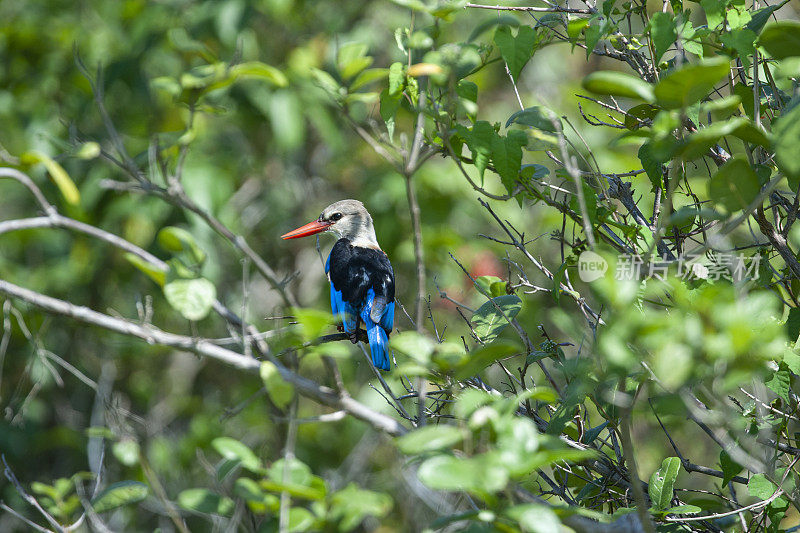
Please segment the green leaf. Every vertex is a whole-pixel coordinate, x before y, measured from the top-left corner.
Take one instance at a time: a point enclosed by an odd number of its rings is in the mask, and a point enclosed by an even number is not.
[[[491,286],[494,284],[502,281],[500,277],[487,275],[488,276],[480,276],[474,279],[474,284],[482,294],[491,294]]]
[[[389,95],[394,96],[399,95],[402,91],[405,84],[405,74],[404,65],[399,62],[395,62],[390,66],[388,78],[389,82],[388,89]]]
[[[289,470],[287,480],[288,483],[304,486],[309,486],[312,482],[314,478],[313,474],[309,466],[296,458],[289,461]],[[284,459],[279,459],[272,464],[268,470],[268,477],[274,481],[281,482],[284,476],[284,466],[286,463]]]
[[[25,153],[20,156],[20,162],[25,165],[33,165],[38,163],[42,163],[59,190],[65,201],[71,205],[78,205],[80,202],[80,194],[74,182],[62,166],[49,156],[39,151],[31,151]]]
[[[371,65],[374,59],[367,56],[368,46],[362,43],[349,43],[341,47],[337,55],[337,65],[339,72],[343,79],[348,79],[356,75]]]
[[[512,15],[497,15],[499,16],[494,16],[486,20],[475,26],[467,40],[468,44],[472,42],[484,32],[491,28],[504,25],[517,28],[520,24],[518,19]]]
[[[600,40],[607,32],[609,25],[608,20],[598,16],[593,16],[589,24],[585,29],[584,33],[585,37],[586,53],[587,60]]]
[[[483,304],[472,316],[471,321],[475,332],[482,342],[488,343],[495,339],[500,332],[508,325],[508,321],[514,318],[519,312],[522,306],[522,302],[519,297],[512,295],[506,295],[493,298],[489,301]]]
[[[666,76],[655,86],[654,93],[658,104],[667,109],[685,108],[707,96],[718,82],[728,74],[730,61],[726,58],[721,57],[708,60],[700,63],[690,64],[672,72]]]
[[[533,127],[544,131],[553,132],[558,131],[554,122],[561,124],[560,118],[554,116],[552,112],[545,108],[540,106],[534,106],[516,112],[510,116],[505,125],[506,129],[514,123]]]
[[[285,408],[293,398],[294,394],[294,388],[292,384],[284,380],[275,364],[269,361],[262,361],[260,368],[260,376],[269,395],[274,404],[280,408]]]
[[[292,313],[299,324],[304,340],[308,342],[314,341],[320,337],[323,332],[335,322],[335,318],[330,313],[316,309],[293,308]]]
[[[374,68],[370,69],[366,69],[360,73],[349,87],[350,91],[356,91],[365,86],[380,80],[386,79],[389,73],[389,70],[384,68]]]
[[[436,426],[429,425],[408,433],[396,439],[396,443],[402,452],[408,455],[414,455],[437,450],[444,448],[449,448],[454,446],[462,441],[464,437],[464,432],[457,426],[440,424]]]
[[[721,450],[719,456],[720,465],[723,473],[723,486],[727,486],[733,477],[739,474],[743,470],[742,466],[733,460],[725,450]]]
[[[789,310],[788,319],[787,317],[786,327],[789,339],[789,341],[794,343],[800,335],[800,308],[794,307]]]
[[[757,44],[765,50],[775,59],[784,59],[788,57],[800,56],[800,21],[792,20],[781,20],[769,24],[764,27],[758,39]]]
[[[211,442],[212,446],[218,453],[226,459],[239,462],[241,466],[255,473],[263,473],[264,470],[258,457],[245,445],[239,441],[228,437],[218,437]]]
[[[265,494],[260,488],[257,482],[251,478],[241,477],[234,482],[234,495],[247,501],[259,502],[263,502]]]
[[[672,507],[664,511],[664,514],[697,514],[701,512],[702,508],[695,505],[681,505]]]
[[[230,74],[237,79],[254,79],[266,81],[275,86],[280,87],[284,87],[288,85],[288,79],[279,69],[264,63],[257,61],[250,61],[234,65],[230,70]]]
[[[149,490],[146,484],[134,481],[121,481],[111,485],[99,493],[91,502],[93,508],[96,513],[103,513],[125,505],[136,503],[143,500],[147,497]]]
[[[786,350],[783,357],[783,361],[792,372],[796,374],[800,375],[800,355],[793,350]]]
[[[127,251],[124,255],[125,259],[159,285],[163,286],[166,280],[166,271]]]
[[[574,47],[580,34],[588,25],[590,21],[586,18],[574,18],[569,20],[567,24],[567,34],[570,41]]]
[[[681,463],[679,457],[668,457],[663,460],[660,468],[651,476],[648,488],[650,498],[657,509],[665,509],[669,507],[673,494],[673,487],[680,469]]]
[[[468,357],[463,364],[458,367],[456,374],[456,379],[468,379],[474,376],[490,365],[500,359],[521,351],[521,346],[515,343],[502,341],[499,340],[478,348],[471,351]]]
[[[775,156],[775,160],[778,166],[790,178],[790,184],[795,183],[800,177],[800,157],[797,156],[797,150],[800,145],[800,105],[796,105],[789,110],[785,112],[773,123],[772,130]]]
[[[791,389],[791,373],[787,365],[782,362],[778,370],[774,372],[773,377],[765,383],[767,387],[778,395],[782,399],[786,402],[789,402],[789,393]]]
[[[790,0],[785,0],[777,4],[756,10],[756,11],[751,12],[751,20],[746,27],[757,34],[759,34],[769,19],[773,12],[785,5]]]
[[[596,439],[609,423],[609,421],[606,421],[601,424],[597,426],[586,431],[580,441],[585,444],[590,444]]]
[[[744,156],[737,156],[732,158],[719,169],[709,182],[709,196],[715,204],[723,206],[730,213],[746,208],[756,198],[760,191],[760,184],[757,176]]]
[[[166,283],[163,287],[164,294],[169,304],[185,318],[192,321],[198,321],[206,317],[210,311],[216,298],[216,286],[204,277],[195,279],[177,279]]]
[[[476,121],[471,130],[469,130],[462,126],[458,127],[459,134],[463,137],[465,142],[470,150],[473,158],[475,167],[478,169],[481,180],[483,180],[485,170],[491,157],[494,140],[498,136],[491,124],[486,121]]]
[[[685,142],[676,149],[675,155],[679,155],[683,160],[691,160],[704,156],[712,146],[718,142],[721,137],[728,135],[732,135],[751,143],[766,147],[770,147],[770,142],[766,135],[748,119],[743,117],[732,117],[731,119],[714,123],[698,130],[687,138]]]
[[[186,252],[190,252],[194,260],[199,264],[203,264],[207,258],[206,254],[199,245],[192,234],[186,230],[173,226],[169,226],[160,230],[157,236],[157,241],[164,250],[174,253]]]
[[[235,506],[234,502],[230,498],[224,497],[207,489],[202,488],[186,489],[179,494],[177,500],[180,507],[192,511],[208,514],[214,514],[224,516],[229,516],[232,512]]]
[[[725,17],[725,9],[728,3],[728,0],[701,0],[700,4],[706,16],[707,24],[709,29],[713,29],[723,22]]]
[[[649,28],[652,42],[655,49],[655,61],[659,62],[662,56],[677,39],[677,30],[675,21],[672,14],[665,12],[656,12],[650,17]]]
[[[135,466],[139,461],[140,447],[137,441],[133,438],[124,438],[114,443],[112,447],[112,452],[115,458],[121,463],[126,466]]]
[[[523,131],[513,130],[508,132],[506,137],[495,135],[492,141],[492,159],[494,166],[509,194],[513,192],[520,171],[522,158],[522,147],[527,144],[527,136]]]
[[[655,99],[652,86],[637,77],[620,72],[612,71],[598,71],[590,74],[583,79],[582,84],[583,88],[593,93],[639,99],[652,103]]]
[[[751,496],[764,500],[770,498],[774,493],[776,489],[775,485],[770,481],[766,477],[764,474],[755,474],[750,479],[748,483],[748,491]]]
[[[402,100],[402,94],[398,93],[393,95],[387,89],[381,92],[380,101],[380,113],[386,125],[390,141],[392,141],[395,128],[397,112],[400,108]]]
[[[743,28],[739,28],[723,34],[720,37],[720,41],[729,49],[736,53],[733,55],[740,57],[745,68],[749,68],[750,64],[750,57],[755,51],[754,41],[756,40],[756,33],[751,30]]]
[[[95,142],[85,142],[75,154],[78,158],[82,159],[87,160],[93,159],[99,156],[101,152],[101,148],[99,144]]]
[[[287,530],[291,533],[309,531],[314,524],[315,520],[314,515],[308,510],[302,507],[293,507],[289,510],[289,514],[287,526]]]
[[[470,458],[459,458],[448,455],[441,455],[428,459],[419,466],[418,475],[421,482],[432,489],[457,491],[463,490],[477,494],[490,494],[502,490],[508,482],[509,477],[507,471],[496,457],[485,454]]]
[[[529,26],[520,26],[516,37],[511,35],[511,29],[507,26],[501,26],[495,31],[494,41],[497,45],[503,59],[506,63],[515,82],[519,80],[519,75],[524,67],[531,58],[536,49],[537,39],[537,34],[535,29]]]
[[[651,151],[651,145],[648,141],[640,147],[637,154],[652,185],[652,190],[655,191],[662,187],[663,179],[662,164],[663,162],[656,158]]]
[[[457,94],[462,98],[477,104],[478,96],[478,87],[475,83],[465,80],[459,80],[456,89]]]
[[[528,419],[515,417],[496,423],[497,439],[497,444],[500,460],[511,476],[524,476],[538,467],[541,457],[536,454],[540,444],[540,438],[534,423]]]
[[[390,340],[390,346],[394,349],[424,364],[428,362],[434,350],[435,344],[430,338],[414,331],[406,331],[401,333],[393,335]]]
[[[513,520],[519,523],[522,530],[527,533],[558,533],[563,530],[559,518],[553,510],[545,505],[532,503],[513,506],[506,510],[506,514]]]
[[[330,517],[339,521],[338,531],[350,531],[358,527],[366,517],[371,516],[379,519],[384,517],[391,511],[393,504],[392,498],[388,494],[361,489],[355,483],[350,483],[347,487],[337,492],[331,496]]]

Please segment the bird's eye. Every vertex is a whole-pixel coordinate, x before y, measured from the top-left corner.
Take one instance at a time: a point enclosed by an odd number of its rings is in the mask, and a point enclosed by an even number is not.
[[[339,212],[335,213],[330,216],[330,220],[335,222],[336,221],[340,220],[343,216],[342,213],[337,213]]]

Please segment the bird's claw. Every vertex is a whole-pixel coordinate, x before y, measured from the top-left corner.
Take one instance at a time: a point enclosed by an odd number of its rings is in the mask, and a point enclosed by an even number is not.
[[[353,345],[358,343],[358,333],[357,331],[355,332],[349,332],[348,335],[349,339]]]

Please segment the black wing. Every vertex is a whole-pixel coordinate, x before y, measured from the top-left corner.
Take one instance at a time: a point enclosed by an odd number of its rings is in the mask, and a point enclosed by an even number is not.
[[[343,300],[355,306],[360,308],[363,303],[370,288],[374,291],[376,298],[385,298],[385,303],[394,302],[395,290],[393,270],[386,254],[382,251],[377,249],[352,246],[348,239],[340,239],[335,244],[330,255],[330,268],[329,272],[330,280],[336,290],[341,291]]]

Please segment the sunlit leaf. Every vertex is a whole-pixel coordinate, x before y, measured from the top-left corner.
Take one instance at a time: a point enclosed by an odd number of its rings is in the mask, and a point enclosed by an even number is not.
[[[673,487],[680,469],[681,463],[679,457],[668,457],[663,460],[660,468],[651,476],[648,488],[650,498],[654,506],[658,509],[665,509],[669,507],[673,496]]]
[[[510,116],[506,123],[506,128],[513,124],[527,125],[544,131],[555,132],[557,131],[556,125],[561,123],[560,119],[547,109],[539,106],[533,106],[516,112]]]
[[[760,191],[760,184],[757,176],[750,166],[746,158],[738,156],[731,159],[721,167],[709,182],[709,195],[715,203],[721,205],[731,212],[746,208],[754,200]]]
[[[511,28],[507,26],[501,26],[495,31],[494,41],[497,45],[504,61],[505,61],[515,82],[519,80],[519,75],[524,67],[531,58],[536,48],[537,36],[536,30],[532,27],[523,25],[519,27],[518,31],[516,36],[512,35]]]
[[[398,438],[396,442],[401,451],[406,454],[413,455],[445,448],[451,447],[462,441],[464,437],[464,432],[457,426],[440,424],[435,426],[430,425],[417,429]]]
[[[665,12],[657,12],[652,15],[648,26],[655,51],[655,61],[658,62],[664,54],[677,38],[677,30],[675,20],[672,14]]]
[[[598,71],[590,74],[583,79],[582,84],[583,88],[591,92],[598,94],[625,97],[643,100],[647,102],[653,102],[655,99],[652,86],[648,83],[641,80],[641,79],[625,73],[613,71]]]
[[[230,515],[233,511],[235,504],[230,498],[222,496],[210,490],[202,488],[194,488],[185,490],[179,493],[177,500],[180,507],[195,512],[225,516]]]
[[[387,515],[393,506],[393,499],[387,494],[361,489],[355,483],[350,483],[347,487],[331,495],[331,517],[339,521],[338,531],[350,531],[358,527],[366,517],[371,516],[378,518],[382,518]]]
[[[262,361],[260,368],[260,376],[271,399],[278,407],[283,408],[287,406],[294,396],[294,388],[292,384],[284,380],[275,364],[269,361]]]
[[[138,256],[126,251],[124,255],[125,259],[159,285],[163,286],[166,280],[166,270],[148,262]]]
[[[234,65],[231,69],[231,75],[240,79],[257,79],[267,81],[275,86],[284,87],[288,85],[288,79],[280,70],[274,67],[258,61],[250,61]]]
[[[675,109],[687,107],[708,95],[718,82],[728,75],[730,61],[726,58],[719,57],[699,63],[688,64],[664,76],[654,88],[654,93],[658,104],[667,109]]]
[[[39,163],[43,164],[51,178],[58,188],[65,201],[69,204],[76,205],[80,203],[80,194],[74,182],[61,165],[49,156],[41,152],[35,151],[25,152],[20,157],[21,164],[32,165]]]
[[[496,297],[485,303],[473,314],[471,321],[475,332],[483,342],[491,342],[508,324],[519,312],[522,307],[522,301],[516,295],[505,295]]]
[[[149,492],[147,485],[134,481],[121,481],[111,485],[99,493],[92,501],[92,508],[97,513],[103,513],[125,505],[133,504],[141,501],[145,499]]]
[[[167,282],[163,287],[164,295],[171,306],[187,319],[193,321],[199,321],[206,317],[212,308],[216,297],[216,286],[205,278],[196,278],[194,279],[177,279]]]
[[[261,462],[252,450],[238,440],[227,437],[217,437],[211,442],[212,446],[220,455],[229,460],[234,460],[239,462],[241,466],[253,472],[258,473],[263,472]]]
[[[764,49],[775,59],[784,59],[788,57],[800,56],[800,21],[792,20],[779,20],[766,25],[763,29],[758,39],[757,44]]]
[[[484,455],[471,458],[459,458],[448,455],[440,455],[430,458],[421,464],[418,471],[419,478],[424,484],[433,489],[458,491],[463,490],[479,494],[492,493],[502,490],[506,485],[509,479],[507,471],[496,457]]]
[[[772,125],[775,159],[780,169],[784,172],[791,178],[790,183],[796,182],[800,176],[800,158],[797,153],[797,147],[800,146],[800,105],[796,105],[785,112]]]
[[[770,498],[774,493],[776,489],[775,485],[770,481],[767,478],[764,474],[759,473],[752,476],[747,485],[750,495],[763,500]]]

